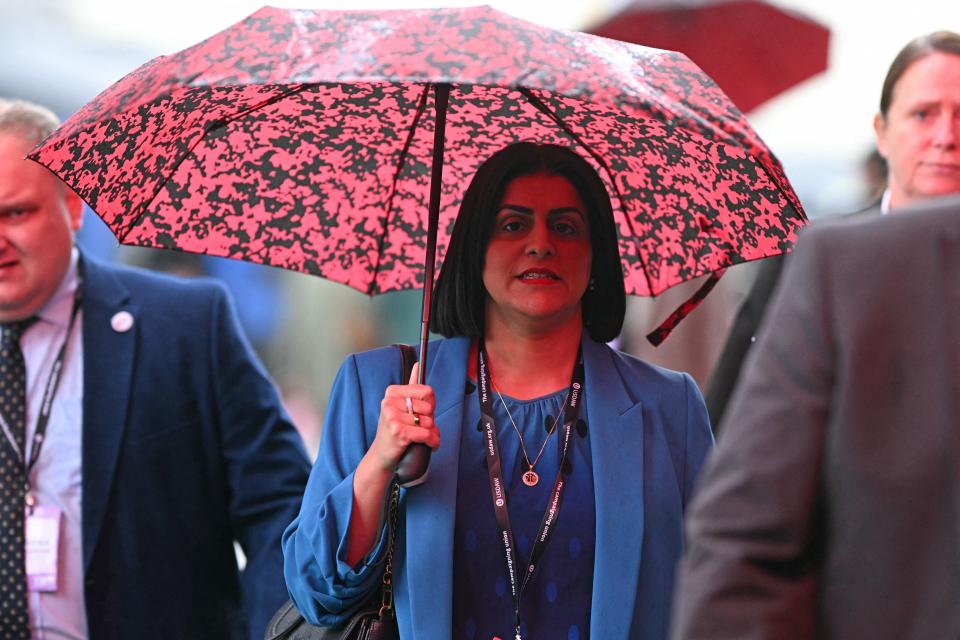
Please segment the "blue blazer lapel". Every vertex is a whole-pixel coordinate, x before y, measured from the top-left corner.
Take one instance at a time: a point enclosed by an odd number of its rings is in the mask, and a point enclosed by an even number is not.
[[[584,336],[583,351],[587,392],[586,403],[592,435],[590,442],[594,479],[597,546],[595,552],[591,621],[591,638],[629,638],[640,573],[644,520],[643,418],[642,405],[632,400],[614,363],[612,350]]]
[[[129,303],[129,292],[109,271],[96,262],[83,258],[83,373],[84,379],[82,445],[82,532],[84,568],[88,568],[99,534],[108,503],[125,426],[138,331],[137,308]],[[115,331],[111,325],[111,318],[122,309],[134,316],[133,326],[128,331]]]
[[[420,637],[445,638],[452,637],[453,548],[455,508],[463,414],[463,403],[470,339],[454,338],[431,344],[426,381],[436,392],[435,418],[441,435],[441,447],[432,454],[428,480],[423,484],[406,492],[405,558],[402,577],[409,592],[411,627]],[[444,599],[437,594],[449,594]]]

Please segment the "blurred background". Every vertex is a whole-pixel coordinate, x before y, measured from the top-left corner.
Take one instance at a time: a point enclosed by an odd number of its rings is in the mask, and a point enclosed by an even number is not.
[[[788,0],[764,2],[709,0],[529,0],[509,2],[489,1],[494,8],[549,27],[587,31],[687,53],[728,92],[781,161],[811,218],[850,212],[874,202],[883,186],[884,166],[874,153],[872,122],[886,68],[900,48],[917,35],[940,29],[960,30],[960,3],[926,0],[887,3],[856,0]],[[229,260],[120,246],[98,217],[87,210],[79,241],[94,256],[185,274],[205,274],[220,278],[231,288],[246,332],[280,387],[286,404],[312,452],[316,449],[327,394],[341,360],[348,353],[396,341],[417,342],[419,331],[420,292],[400,292],[369,298],[345,286],[301,274]],[[262,6],[257,0],[165,0],[164,4],[132,0],[0,0],[0,96],[23,98],[46,105],[65,119],[106,87],[151,58],[187,47],[238,21]],[[655,300],[631,298],[620,348],[662,365],[689,371],[704,388],[736,311],[752,281],[755,264],[732,267],[717,288],[660,348],[654,349],[642,338],[699,285],[695,282],[672,290]],[[281,6],[323,9],[391,9],[430,6],[469,6],[479,2],[380,0],[286,1]]]

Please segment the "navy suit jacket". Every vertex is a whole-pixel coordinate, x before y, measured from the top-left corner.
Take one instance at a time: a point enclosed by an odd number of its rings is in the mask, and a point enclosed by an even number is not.
[[[177,279],[130,269],[107,266],[86,258],[82,259],[83,331],[82,533],[86,608],[91,639],[165,638],[170,639],[261,638],[270,615],[286,599],[279,542],[284,526],[296,515],[309,467],[300,438],[282,409],[277,392],[243,336],[225,289],[209,281]],[[133,314],[133,326],[125,332],[112,329],[111,318],[121,310]],[[247,558],[246,569],[239,573],[232,541],[239,541]]]
[[[681,516],[712,438],[705,407],[698,389],[688,375],[657,368],[584,337],[583,352],[587,393],[585,400],[591,420],[591,440],[596,518],[596,541],[590,637],[663,639],[667,632],[675,568],[683,547]],[[336,378],[326,416],[320,457],[312,472],[300,514],[284,534],[285,573],[292,598],[308,620],[339,623],[375,589],[382,575],[383,543],[357,571],[346,563],[346,538],[352,502],[353,471],[375,436],[384,387],[399,382],[399,356],[396,349],[381,349],[348,357]],[[436,393],[435,419],[441,434],[442,446],[433,454],[427,482],[405,492],[394,558],[394,592],[402,638],[449,640],[452,636],[454,518],[469,339],[456,338],[430,343],[426,381]]]

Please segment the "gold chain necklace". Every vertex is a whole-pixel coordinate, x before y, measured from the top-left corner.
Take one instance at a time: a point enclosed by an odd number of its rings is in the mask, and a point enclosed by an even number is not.
[[[524,457],[524,461],[528,468],[522,475],[522,480],[525,485],[532,487],[539,483],[539,476],[535,471],[535,467],[544,452],[547,443],[555,430],[560,418],[563,413],[563,409],[569,396],[569,389],[559,409],[552,425],[548,430],[547,435],[535,459],[531,461],[526,449],[522,435],[501,393],[493,384],[491,379],[491,384],[496,392],[519,439]]]

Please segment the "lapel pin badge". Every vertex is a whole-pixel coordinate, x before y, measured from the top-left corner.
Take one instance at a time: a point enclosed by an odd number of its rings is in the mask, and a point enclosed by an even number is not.
[[[113,330],[119,333],[127,332],[132,328],[134,321],[132,314],[127,311],[120,311],[112,316],[110,323]]]

